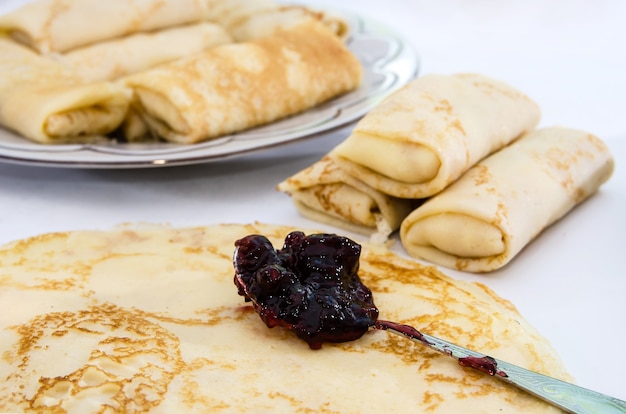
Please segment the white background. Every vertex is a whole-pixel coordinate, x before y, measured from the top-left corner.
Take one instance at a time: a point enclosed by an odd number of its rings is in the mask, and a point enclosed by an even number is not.
[[[550,1],[476,0],[403,1],[399,0],[343,0],[340,7],[383,22],[410,40],[418,50],[422,65],[421,73],[479,72],[508,82],[527,93],[542,106],[542,126],[559,125],[584,129],[601,137],[611,147],[617,163],[613,178],[597,194],[546,231],[505,268],[488,275],[473,275],[444,270],[450,276],[483,282],[516,305],[525,317],[553,343],[579,384],[626,400],[626,300],[626,273],[623,268],[626,251],[626,2],[619,0],[554,0]],[[255,220],[306,227],[324,227],[299,217],[288,198],[274,190],[274,184],[313,162],[346,137],[346,130],[323,137],[228,161],[195,166],[141,170],[75,170],[0,164],[0,243],[45,232],[92,228],[107,229],[124,222],[155,222],[183,226],[228,222],[247,223]],[[0,13],[12,8],[18,1],[0,0]],[[312,0],[310,4],[337,7],[337,1]]]

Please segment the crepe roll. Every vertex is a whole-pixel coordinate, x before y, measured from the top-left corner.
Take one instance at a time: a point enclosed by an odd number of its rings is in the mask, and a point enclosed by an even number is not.
[[[293,28],[281,30],[276,35],[252,41],[218,46],[193,56],[162,65],[128,77],[124,83],[134,90],[134,102],[154,134],[171,142],[190,144],[264,124],[305,110],[359,86],[362,74],[361,63],[340,40],[320,23],[308,22]]]
[[[239,41],[244,41],[260,37],[272,35],[279,29],[288,28],[304,22],[313,20],[322,23],[336,35],[340,38],[344,39],[349,31],[348,24],[342,18],[322,12],[315,11],[309,8],[301,6],[276,6],[254,13],[243,15],[238,19],[229,21],[226,26],[235,39]]]
[[[253,16],[267,13],[271,13],[279,8],[278,4],[273,0],[207,0],[208,4],[208,19],[220,25],[230,32],[236,41],[242,41],[249,40],[251,37],[243,38],[235,35],[232,31],[239,25],[245,24],[245,22]]]
[[[313,9],[303,6],[279,4],[272,0],[208,0],[208,19],[221,25],[233,36],[236,41],[245,41],[274,34],[277,30],[292,27],[313,20],[320,22],[340,38],[345,38],[349,30],[348,24],[342,17]]]
[[[538,105],[518,90],[502,82],[477,74],[437,75],[432,74],[415,79],[388,97],[362,119],[355,127],[351,135],[333,150],[331,155],[344,170],[381,192],[397,197],[418,199],[432,196],[442,190],[484,157],[508,144],[525,132],[535,128],[541,118]]]
[[[6,37],[0,37],[0,124],[19,133],[25,137],[41,143],[49,143],[82,140],[89,137],[107,134],[117,128],[123,120],[129,105],[129,92],[122,86],[107,82],[84,83],[81,78],[58,62],[43,57]]]
[[[56,55],[57,59],[88,81],[114,80],[168,62],[197,53],[211,47],[232,42],[231,36],[220,26],[213,23],[203,22],[146,33],[139,33],[78,48],[66,53]]]
[[[412,209],[411,201],[388,196],[377,191],[345,173],[328,157],[324,157],[319,161],[285,180],[277,186],[278,190],[290,195],[295,206],[302,215],[315,221],[326,223],[355,232],[372,236],[372,240],[384,242],[391,233],[398,229],[403,219]]]
[[[64,52],[82,46],[120,37],[132,33],[155,30],[201,21],[206,18],[206,7],[205,0],[42,0],[29,3],[0,17],[0,32],[7,32],[15,39],[33,48],[41,53]]]
[[[472,272],[487,272],[504,266],[544,229],[565,215],[575,206],[594,193],[612,174],[614,161],[606,145],[596,136],[582,131],[559,127],[551,127],[529,133],[516,142],[480,162],[456,182],[412,212],[401,224],[401,241],[410,255],[447,267]]]

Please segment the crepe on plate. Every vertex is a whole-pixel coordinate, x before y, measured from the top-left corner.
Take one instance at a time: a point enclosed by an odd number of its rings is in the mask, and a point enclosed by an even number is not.
[[[312,165],[300,171],[278,184],[277,189],[290,195],[295,206],[302,215],[313,220],[326,223],[359,233],[372,235],[374,240],[383,241],[394,231],[398,229],[402,221],[413,209],[413,204],[411,200],[395,198],[382,193],[368,186],[359,180],[347,174],[336,165],[327,155]]]
[[[320,22],[311,21],[286,29],[280,30],[274,35],[252,41],[218,46],[193,56],[162,65],[128,77],[123,83],[134,90],[133,106],[141,115],[155,135],[172,142],[191,144],[260,125],[303,111],[340,94],[353,90],[359,86],[362,74],[361,64],[345,45]]]
[[[531,130],[538,124],[540,117],[539,107],[520,91],[500,81],[478,74],[436,75],[432,74],[415,79],[388,97],[358,122],[350,136],[332,151],[331,155],[342,169],[383,193],[402,198],[425,198],[437,193],[459,177],[473,165],[489,154],[505,146],[525,132]]]
[[[82,46],[120,37],[132,33],[162,29],[168,27],[198,22],[206,18],[206,0],[38,0],[27,4],[4,15],[0,15],[0,32],[6,32],[15,39],[42,53],[63,52]]]
[[[342,18],[327,12],[319,11],[303,6],[279,4],[271,0],[208,0],[208,18],[224,27],[233,37],[237,41],[245,41],[274,34],[278,29],[291,27],[309,21],[317,21],[323,24],[339,38],[345,39],[350,31],[347,22]]]
[[[231,36],[219,25],[207,22],[186,25],[173,27],[147,33],[141,32],[118,38],[89,45],[75,49],[66,53],[53,55],[55,58],[75,72],[87,81],[96,81],[113,80],[168,62],[197,53],[208,48],[223,44],[232,42]]]
[[[401,228],[401,240],[409,254],[447,267],[474,272],[487,272],[505,265],[545,228],[565,215],[575,206],[593,194],[611,176],[614,164],[609,149],[598,137],[583,131],[559,127],[552,127],[533,131],[512,144],[480,162],[452,185],[417,208],[403,222]]]
[[[107,134],[117,128],[125,117],[129,103],[129,93],[124,87],[107,82],[98,82],[86,83],[77,75],[58,62],[45,58],[4,36],[0,36],[0,124],[18,132],[25,137],[41,143],[64,142],[77,139]]]
[[[345,38],[349,29],[343,19],[327,13],[312,10],[306,7],[280,5],[270,0],[70,0],[38,0],[0,16],[0,32],[5,32],[18,41],[44,54],[64,52],[88,45],[119,38],[140,32],[149,32],[206,21],[217,23],[228,31],[239,42],[272,34],[277,28],[290,26],[309,20],[319,20],[338,36]]]
[[[242,301],[233,282],[232,258],[235,240],[252,233],[266,234],[278,247],[292,227],[256,224],[252,225],[220,225],[181,229],[162,227],[128,227],[106,232],[88,231],[47,234],[9,244],[0,249],[0,304],[11,312],[0,312],[0,411],[14,411],[95,412],[106,408],[112,411],[175,412],[335,412],[352,413],[399,412],[468,413],[501,412],[537,413],[558,412],[553,407],[496,379],[457,364],[453,360],[426,347],[382,331],[371,331],[355,342],[327,344],[317,352],[285,329],[268,329],[249,305]],[[360,276],[372,290],[382,318],[408,323],[430,333],[517,364],[564,379],[570,379],[550,344],[520,316],[513,305],[482,285],[453,280],[434,269],[364,245]]]

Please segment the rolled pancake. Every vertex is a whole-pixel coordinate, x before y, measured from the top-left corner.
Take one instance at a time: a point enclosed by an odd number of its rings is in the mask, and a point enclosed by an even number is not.
[[[80,77],[59,63],[45,58],[5,37],[0,36],[0,125],[16,131],[25,137],[41,143],[63,142],[87,139],[93,136],[106,134],[117,128],[124,118],[129,104],[129,93],[123,86],[105,82],[84,83]]]
[[[540,116],[539,107],[525,95],[505,83],[477,74],[458,74],[454,75],[427,75],[416,79],[388,97],[369,113],[358,123],[349,137],[334,149],[331,155],[342,169],[383,193],[402,198],[422,198],[429,197],[445,188],[481,159],[508,144],[525,132],[531,130],[538,124]]]
[[[277,189],[291,196],[293,202],[302,215],[316,221],[326,223],[355,232],[368,235],[372,235],[375,240],[384,241],[391,233],[399,228],[402,221],[410,212],[413,206],[410,200],[394,198],[381,193],[345,173],[328,157],[324,158],[278,184]]]
[[[78,48],[63,54],[56,54],[56,58],[87,81],[95,81],[114,80],[168,62],[203,51],[208,48],[223,44],[232,42],[231,36],[219,25],[212,23],[204,22],[144,33],[138,33]]]
[[[7,32],[15,39],[42,53],[63,52],[82,46],[120,37],[131,33],[154,30],[201,21],[206,18],[206,7],[204,0],[40,0],[25,5],[0,17],[0,32]]]
[[[558,127],[551,127],[529,133],[513,144],[480,162],[456,182],[412,212],[403,222],[401,228],[401,241],[409,254],[447,267],[473,272],[487,272],[504,266],[544,229],[565,215],[575,206],[597,191],[601,184],[608,180],[613,170],[613,159],[606,145],[598,137],[582,131]]]
[[[318,21],[324,25],[339,38],[345,39],[350,29],[346,21],[341,17],[322,11],[317,11],[307,7],[290,5],[280,5],[270,0],[213,0],[209,8],[209,18],[226,28],[236,41],[246,41],[261,37],[273,35],[277,30],[292,27],[308,21]]]
[[[556,413],[555,409],[497,379],[460,366],[450,358],[386,332],[370,331],[357,341],[340,344],[327,344],[319,351],[311,351],[307,344],[282,328],[268,329],[237,293],[233,280],[232,256],[235,240],[251,233],[266,234],[278,247],[292,227],[259,225],[221,225],[183,229],[165,228],[127,228],[106,232],[78,232],[49,234],[11,243],[0,250],[0,297],[7,312],[0,313],[0,396],[0,411],[18,412],[39,411],[98,413],[104,407],[117,412],[307,412],[377,413],[384,412],[481,413],[489,412]],[[453,280],[434,269],[364,245],[360,276],[372,290],[382,317],[414,325],[426,332],[486,352],[493,356],[563,379],[570,379],[553,348],[509,303],[481,284]]]
[[[305,110],[338,95],[357,88],[361,82],[362,69],[359,61],[340,40],[318,22],[309,22],[289,29],[281,30],[273,36],[242,43],[222,45],[193,56],[162,65],[127,78],[124,83],[134,90],[136,106],[154,134],[171,142],[194,143],[267,123]]]

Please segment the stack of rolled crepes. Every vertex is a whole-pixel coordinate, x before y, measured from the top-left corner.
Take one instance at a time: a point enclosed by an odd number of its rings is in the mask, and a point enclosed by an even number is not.
[[[319,165],[305,170],[279,184],[279,190],[291,194],[297,207],[307,216],[323,217],[345,227],[383,238],[399,228],[402,221],[416,203],[440,191],[482,158],[506,145],[523,133],[534,128],[539,121],[540,113],[538,106],[519,91],[501,82],[479,75],[428,75],[416,79],[388,97],[358,122],[350,136],[330,153]],[[323,188],[340,181],[334,177],[343,177],[343,193],[349,185],[352,201],[346,201],[340,212],[336,202],[329,204],[331,190]],[[361,210],[368,209],[377,219],[360,220],[354,212],[357,207]],[[366,204],[360,200],[368,194],[377,194]]]
[[[428,200],[405,219],[401,227],[402,243],[409,254],[452,268],[474,272],[485,272],[497,269],[510,261],[535,237],[544,229],[567,214],[573,207],[593,194],[613,173],[613,160],[607,147],[599,138],[583,131],[559,127],[551,127],[537,130],[526,134],[514,143],[480,162],[449,187]]]
[[[476,74],[460,74],[451,76],[435,75],[422,76],[387,98],[356,125],[351,135],[314,166],[298,173],[278,185],[278,189],[291,195],[297,208],[306,216],[354,230],[365,230],[382,240],[399,227],[402,243],[409,254],[447,267],[474,272],[487,272],[505,265],[527,244],[546,227],[563,216],[577,204],[595,192],[612,174],[613,160],[606,146],[597,138],[585,132],[562,128],[535,130],[540,118],[539,107],[521,92],[501,82]],[[341,209],[329,201],[336,197],[336,181],[330,180],[323,165],[332,165],[333,177],[342,177],[343,187],[350,183],[350,196],[344,195]],[[355,207],[369,208],[384,224],[362,221],[356,226]],[[364,204],[362,200],[367,194],[377,194],[376,200],[385,200],[385,211],[394,211],[393,215],[385,214],[377,203]]]
[[[236,131],[288,116],[357,87],[361,77],[361,65],[341,41],[348,28],[342,20],[301,7],[282,7],[268,0],[43,0],[31,3],[0,17],[0,38],[2,45],[0,60],[0,102],[7,115],[0,117],[0,124],[17,131],[26,137],[42,143],[80,140],[93,134],[107,134],[121,127],[128,141],[151,137],[188,143],[214,138],[218,134]],[[14,120],[12,113],[22,110],[13,97],[44,84],[48,93],[39,104],[63,113],[84,107],[85,103],[66,99],[63,105],[46,105],[45,101],[65,91],[69,77],[73,86],[123,91],[125,96],[124,115],[72,130],[65,129],[56,134],[33,133],[32,128],[24,129],[21,120]],[[176,103],[150,84],[157,77],[163,81],[166,71],[168,88],[180,90],[189,87],[187,74],[177,70],[181,65],[155,72],[150,70],[184,59],[193,67],[193,87],[206,93],[180,96]],[[245,121],[241,114],[242,88],[229,93],[228,88],[250,82],[256,90]],[[210,109],[214,111],[210,128],[194,130],[198,125],[186,118],[191,98],[197,119],[202,117],[210,99]],[[257,86],[268,80],[269,71],[289,73],[290,79],[280,79],[287,87],[262,89]],[[277,96],[286,98],[287,104],[266,110],[260,102],[280,101]],[[294,87],[293,83],[309,76],[317,76],[306,88]],[[14,56],[20,51],[19,64],[29,75],[17,74]],[[100,102],[88,103],[89,113],[102,109]],[[64,73],[60,81],[49,83],[60,71]],[[22,114],[28,124],[37,123],[27,114]],[[39,81],[36,73],[50,73]],[[235,61],[248,63],[236,66]],[[168,124],[174,117],[174,127]]]
[[[244,41],[272,34],[274,30],[297,24],[310,19],[321,21],[339,36],[343,37],[348,29],[344,21],[331,15],[304,7],[279,5],[273,0],[71,0],[39,0],[31,3],[0,17],[0,28],[18,41],[25,44],[42,53],[65,52],[84,46],[139,33],[154,32],[163,29],[189,25],[205,21],[218,24],[231,34],[236,41]]]

